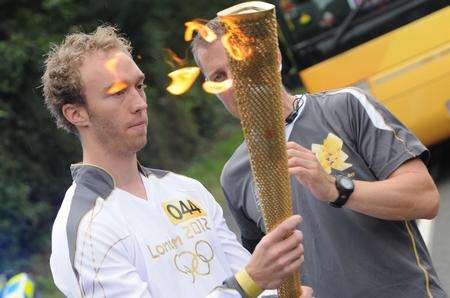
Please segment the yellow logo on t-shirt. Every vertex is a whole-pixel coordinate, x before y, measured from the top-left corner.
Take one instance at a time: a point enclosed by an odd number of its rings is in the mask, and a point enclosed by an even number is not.
[[[206,213],[201,207],[198,203],[190,199],[186,199],[182,200],[166,202],[162,203],[163,210],[173,224],[178,224],[188,220],[199,217],[206,216]]]
[[[342,148],[343,146],[343,142],[340,138],[330,132],[327,137],[323,142],[323,145],[316,144],[312,144],[311,150],[316,156],[325,171],[329,174],[331,174],[332,169],[343,171],[351,167],[353,165],[345,162],[348,158],[347,154],[343,152]]]

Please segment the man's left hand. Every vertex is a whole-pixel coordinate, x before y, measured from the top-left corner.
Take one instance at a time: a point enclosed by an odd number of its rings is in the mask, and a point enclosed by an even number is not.
[[[335,178],[331,175],[327,174],[324,170],[313,152],[294,142],[287,142],[287,150],[289,174],[294,175],[299,182],[304,186],[308,188],[311,193],[318,199],[326,202],[335,200],[339,194],[335,184]]]

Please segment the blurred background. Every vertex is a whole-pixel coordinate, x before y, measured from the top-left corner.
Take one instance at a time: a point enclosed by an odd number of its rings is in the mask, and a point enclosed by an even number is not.
[[[185,22],[197,18],[208,19],[214,17],[216,12],[239,2],[227,0],[204,1],[152,0],[107,1],[67,0],[0,0],[0,142],[0,277],[0,290],[9,277],[21,272],[29,273],[42,297],[62,297],[53,284],[49,270],[50,238],[51,226],[66,190],[71,184],[69,165],[80,161],[81,149],[77,139],[57,129],[44,106],[40,78],[43,72],[43,59],[52,42],[60,42],[66,33],[80,30],[88,32],[105,23],[117,25],[132,42],[134,58],[147,77],[149,110],[149,144],[140,154],[141,163],[156,168],[164,168],[194,177],[204,183],[222,205],[223,199],[218,179],[223,165],[242,139],[239,122],[229,116],[218,100],[203,91],[199,79],[191,90],[181,96],[170,95],[165,89],[170,82],[166,75],[180,66],[166,49],[170,49],[190,65],[195,66],[183,36]],[[283,81],[294,92],[316,92],[348,86],[358,86],[378,98],[433,151],[429,168],[440,189],[441,207],[438,217],[432,221],[420,221],[419,225],[445,289],[450,292],[450,27],[450,11],[447,0],[306,0],[269,1],[277,6],[280,43],[283,56]],[[226,212],[230,225],[236,229],[232,220]]]

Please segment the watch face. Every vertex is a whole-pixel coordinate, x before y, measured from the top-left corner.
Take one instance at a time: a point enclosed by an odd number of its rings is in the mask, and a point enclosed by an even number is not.
[[[344,189],[348,190],[352,190],[353,188],[353,183],[351,179],[350,181],[350,179],[346,177],[342,177],[339,182],[340,182],[340,184]]]

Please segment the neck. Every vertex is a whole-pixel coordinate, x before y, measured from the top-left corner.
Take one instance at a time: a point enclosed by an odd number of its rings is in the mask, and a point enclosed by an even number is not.
[[[293,110],[293,103],[295,99],[295,97],[287,92],[287,91],[283,86],[281,95],[283,104],[283,111],[284,119],[288,117],[291,113]]]
[[[107,148],[101,144],[90,142],[86,140],[82,140],[83,154],[83,163],[95,165],[100,167],[107,171],[111,175],[112,175],[117,187],[126,189],[128,185],[141,181],[139,171],[137,165],[137,158],[136,153],[124,154],[116,152]]]

